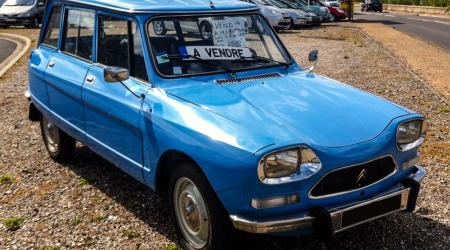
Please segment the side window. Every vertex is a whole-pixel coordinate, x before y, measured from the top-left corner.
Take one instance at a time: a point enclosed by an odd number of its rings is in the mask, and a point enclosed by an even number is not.
[[[132,75],[133,76],[141,80],[148,82],[148,79],[147,70],[144,57],[144,53],[142,44],[139,30],[135,23],[133,22],[132,21],[131,30],[131,31],[133,39],[133,55],[132,60],[133,58],[131,65],[133,66]]]
[[[88,60],[92,60],[92,50],[94,30],[95,20],[95,12],[90,12],[70,9],[66,11],[66,15],[64,29],[63,46],[62,50],[66,52]]]
[[[44,38],[42,42],[44,44],[57,48],[58,46],[59,39],[60,25],[61,11],[61,7],[57,6],[52,9],[52,10],[50,18],[46,29]]]
[[[98,21],[99,19],[98,52],[98,62],[105,65],[125,68],[129,70],[131,76],[144,81],[148,81],[147,72],[145,65],[142,45],[138,28],[134,22],[113,17],[99,15]]]

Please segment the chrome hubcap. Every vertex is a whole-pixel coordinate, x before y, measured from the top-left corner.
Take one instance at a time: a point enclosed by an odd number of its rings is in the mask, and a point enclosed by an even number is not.
[[[198,249],[203,247],[207,244],[210,228],[209,217],[204,200],[195,184],[189,178],[181,178],[176,182],[173,197],[177,221],[180,226],[181,232],[190,245]]]
[[[45,139],[47,143],[48,150],[54,153],[58,152],[59,148],[59,131],[55,124],[49,121],[47,118],[43,118],[43,127]]]

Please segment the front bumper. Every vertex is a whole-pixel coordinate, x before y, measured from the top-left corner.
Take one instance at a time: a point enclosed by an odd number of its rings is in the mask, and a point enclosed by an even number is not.
[[[20,17],[14,16],[16,17],[4,16],[0,16],[0,25],[23,25],[30,24],[32,23],[34,18],[33,16],[27,17]]]
[[[402,183],[401,188],[386,194],[381,195],[365,201],[358,203],[349,204],[331,209],[317,208],[311,209],[309,213],[302,217],[296,217],[277,220],[265,221],[256,221],[235,215],[230,215],[230,218],[235,228],[244,231],[254,233],[278,233],[295,231],[300,230],[309,230],[313,229],[315,233],[326,238],[334,234],[345,230],[357,225],[400,211],[414,211],[416,200],[419,192],[421,179],[422,180],[427,172],[421,167],[416,166],[416,171],[407,179]],[[361,218],[347,218],[361,209],[369,209],[372,205],[387,202],[396,197],[400,200],[399,206],[394,209],[383,210],[375,209],[378,211],[369,211],[367,215],[355,216]]]

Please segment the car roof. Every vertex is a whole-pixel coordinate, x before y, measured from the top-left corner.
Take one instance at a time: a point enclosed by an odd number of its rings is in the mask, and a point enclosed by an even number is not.
[[[257,9],[256,5],[237,0],[63,0],[63,2],[71,3],[75,3],[83,5],[92,6],[126,12],[191,12],[214,11],[240,11]]]

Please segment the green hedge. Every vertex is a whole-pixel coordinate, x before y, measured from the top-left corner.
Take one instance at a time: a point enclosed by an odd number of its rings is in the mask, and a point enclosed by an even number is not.
[[[410,5],[428,6],[443,7],[450,7],[450,0],[385,0],[382,2],[391,4]]]
[[[450,7],[450,0],[383,0],[383,3],[391,4],[406,5],[411,5],[426,6],[445,7]],[[357,0],[354,2],[365,2],[362,0]]]

